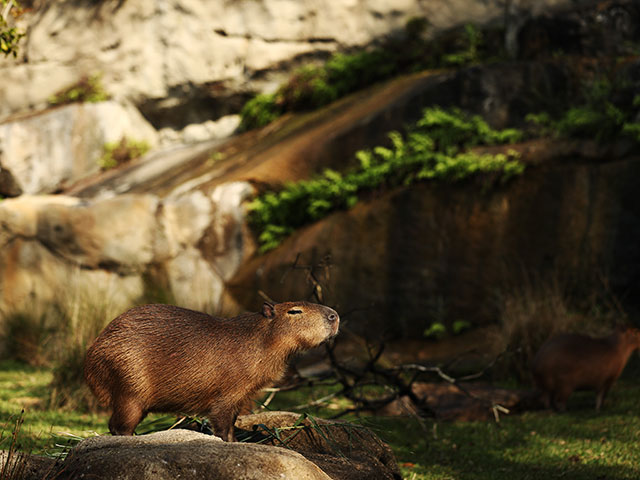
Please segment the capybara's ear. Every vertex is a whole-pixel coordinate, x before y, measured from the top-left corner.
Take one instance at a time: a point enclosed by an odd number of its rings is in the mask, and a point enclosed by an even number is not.
[[[262,315],[266,318],[270,319],[275,317],[275,309],[274,305],[268,302],[264,302],[262,309]]]

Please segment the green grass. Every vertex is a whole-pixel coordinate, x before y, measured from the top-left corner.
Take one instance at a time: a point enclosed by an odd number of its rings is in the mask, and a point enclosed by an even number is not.
[[[427,422],[430,430],[425,432],[413,422],[399,419],[368,419],[366,423],[374,428],[383,439],[392,445],[405,478],[425,479],[487,480],[502,479],[542,479],[569,478],[573,480],[586,479],[636,479],[640,473],[636,462],[640,457],[640,421],[637,407],[627,410],[619,405],[613,405],[601,414],[595,414],[590,401],[588,405],[583,404],[567,414],[559,415],[549,412],[533,412],[505,417],[499,422],[439,422],[433,431],[433,422]],[[640,388],[631,386],[625,395],[638,395]]]
[[[629,375],[614,387],[602,413],[593,411],[593,394],[588,392],[576,394],[569,400],[569,413],[561,415],[545,411],[529,412],[519,415],[503,416],[500,422],[443,422],[426,419],[423,426],[413,418],[348,417],[353,421],[371,428],[393,448],[404,477],[413,480],[430,480],[573,479],[637,479],[640,475],[637,463],[640,456],[640,385]],[[62,449],[58,445],[66,441],[61,432],[84,437],[106,432],[108,415],[42,408],[52,376],[50,370],[30,367],[14,362],[0,362],[0,414],[2,430],[1,448],[6,448],[14,424],[24,407],[24,422],[19,436],[18,449],[35,453],[56,453]],[[296,391],[278,393],[269,405],[270,409],[288,409],[334,392],[336,387],[320,385]],[[344,399],[333,399],[325,407],[304,409],[311,414],[327,418],[349,405]],[[143,432],[157,417],[153,417],[138,429]]]
[[[94,414],[45,408],[49,393],[49,384],[54,376],[50,369],[29,367],[12,361],[2,361],[0,367],[0,449],[8,449],[10,436],[16,422],[22,414],[24,421],[19,434],[18,450],[42,454],[59,450],[56,444],[65,443],[65,436],[69,434],[85,437],[106,431],[107,414]]]

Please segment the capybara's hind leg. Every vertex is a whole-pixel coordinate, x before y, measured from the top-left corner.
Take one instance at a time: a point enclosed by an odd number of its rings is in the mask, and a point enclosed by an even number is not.
[[[112,435],[133,435],[136,427],[145,415],[142,409],[137,402],[129,398],[118,398],[113,405],[113,413],[109,421],[109,430]]]

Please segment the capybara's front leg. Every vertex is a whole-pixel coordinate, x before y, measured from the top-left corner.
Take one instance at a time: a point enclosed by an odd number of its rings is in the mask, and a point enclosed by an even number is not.
[[[217,411],[209,414],[208,417],[212,424],[215,435],[219,436],[223,440],[227,442],[235,442],[236,440],[234,429],[235,422],[238,414],[228,411],[221,412]]]

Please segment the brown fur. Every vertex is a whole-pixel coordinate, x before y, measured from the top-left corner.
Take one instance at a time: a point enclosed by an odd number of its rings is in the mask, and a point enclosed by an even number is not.
[[[565,411],[568,398],[574,390],[596,390],[596,410],[600,409],[606,395],[622,372],[631,354],[640,347],[640,330],[633,328],[622,328],[603,338],[597,338],[576,334],[561,334],[546,341],[536,355],[532,363],[533,378],[547,408],[551,406],[560,411]]]
[[[261,313],[251,313],[228,319],[215,317],[199,312],[170,305],[146,305],[133,308],[114,319],[97,338],[86,354],[84,372],[86,382],[101,403],[114,409],[108,427],[112,434],[130,435],[148,412],[175,412],[204,415],[210,419],[216,434],[228,441],[234,441],[233,426],[239,410],[246,401],[261,389],[279,379],[284,373],[287,361],[294,353],[314,347],[337,334],[340,319],[335,311],[325,306],[304,302],[286,302],[273,305],[265,303]]]

